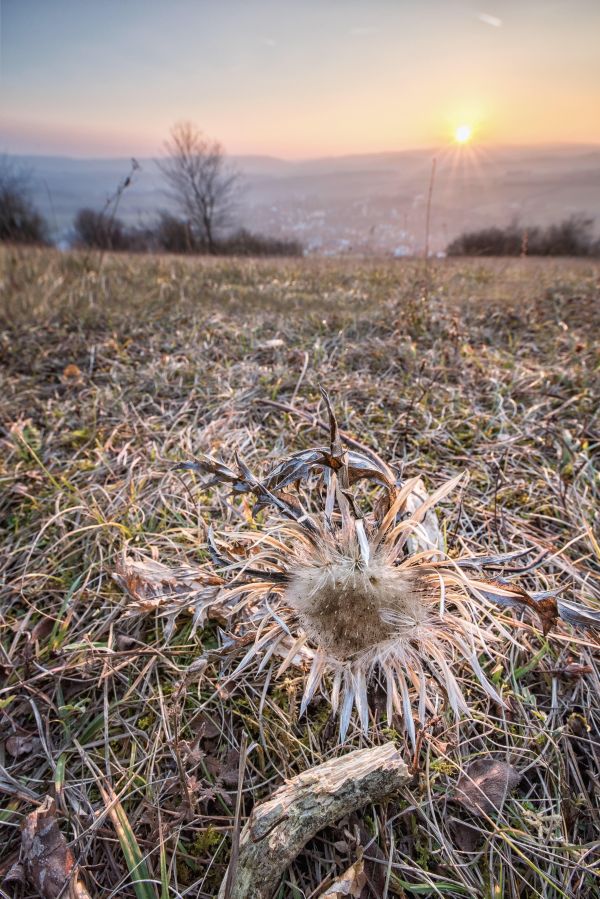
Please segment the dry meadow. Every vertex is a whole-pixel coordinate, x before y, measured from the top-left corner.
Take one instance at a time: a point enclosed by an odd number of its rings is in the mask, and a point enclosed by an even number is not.
[[[375,689],[370,696],[371,728],[365,738],[354,718],[342,748],[327,703],[316,698],[303,718],[298,716],[306,670],[250,667],[238,683],[227,681],[227,666],[244,640],[234,610],[217,610],[200,621],[177,602],[137,603],[113,578],[121,557],[213,570],[205,539],[210,522],[217,533],[256,525],[248,501],[175,466],[204,452],[233,465],[236,453],[258,473],[284,454],[323,442],[326,416],[318,385],[327,388],[344,433],[380,454],[404,478],[421,472],[430,491],[463,470],[470,476],[440,509],[449,554],[506,553],[526,548],[545,561],[522,576],[523,585],[600,607],[600,264],[572,260],[398,261],[380,259],[200,260],[7,250],[0,254],[0,848],[0,896],[34,896],[15,873],[1,885],[19,855],[20,823],[47,794],[55,798],[59,822],[91,897],[214,897],[227,866],[239,806],[242,819],[284,779],[347,750],[394,740],[414,766],[414,780],[403,792],[320,833],[296,860],[276,895],[281,899],[317,898],[350,865],[362,858],[367,882],[361,896],[502,897],[591,897],[599,895],[600,675],[596,637],[563,624],[544,637],[535,619],[498,608],[498,615],[516,637],[498,656],[482,660],[488,677],[507,702],[503,709],[474,697],[472,717],[457,724],[445,708],[421,738],[415,759],[401,727],[389,727]],[[455,786],[467,763],[492,757],[509,763],[521,777],[499,814],[477,815],[456,801]],[[240,768],[242,737],[249,750]]]

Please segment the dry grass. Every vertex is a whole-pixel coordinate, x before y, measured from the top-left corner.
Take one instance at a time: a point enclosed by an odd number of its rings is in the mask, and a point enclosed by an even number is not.
[[[218,647],[230,644],[218,612],[194,632],[190,615],[136,614],[111,577],[123,548],[170,564],[207,567],[206,523],[224,530],[249,522],[249,503],[174,470],[173,463],[209,451],[231,465],[235,449],[258,472],[282,453],[315,444],[314,411],[324,414],[317,383],[330,390],[342,428],[392,462],[406,476],[422,472],[431,489],[466,468],[472,477],[457,500],[446,500],[447,540],[451,553],[506,552],[527,546],[551,549],[551,561],[523,579],[533,590],[564,586],[565,596],[592,605],[600,603],[599,493],[600,271],[598,265],[565,261],[440,262],[425,272],[418,262],[303,261],[268,263],[130,258],[95,258],[42,252],[2,251],[1,428],[0,470],[3,550],[0,589],[0,763],[2,872],[17,855],[20,821],[50,791],[92,896],[214,897],[227,863],[235,821],[240,744],[249,741],[241,798],[245,814],[285,778],[342,751],[327,703],[313,703],[305,719],[298,716],[305,673],[293,668],[282,681],[268,668],[228,685]],[[594,639],[565,627],[544,639],[533,622],[498,611],[518,639],[485,672],[510,705],[505,715],[482,701],[460,731],[445,714],[423,735],[414,786],[399,797],[318,836],[295,863],[278,897],[314,897],[364,849],[374,896],[594,897],[598,891],[599,671]],[[452,801],[452,791],[467,760],[489,755],[508,762],[523,774],[519,788],[498,818],[471,817]],[[405,738],[386,725],[379,695],[369,696],[374,725],[367,740],[353,724],[349,746]],[[27,888],[9,886],[2,895],[28,896]],[[192,667],[202,653],[208,666]],[[293,414],[271,404],[294,405]]]

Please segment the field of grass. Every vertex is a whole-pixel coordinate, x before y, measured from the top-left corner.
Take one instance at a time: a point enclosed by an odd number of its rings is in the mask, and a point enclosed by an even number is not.
[[[269,262],[90,256],[4,249],[0,259],[0,896],[36,896],[17,880],[1,881],[19,856],[20,822],[48,793],[56,799],[59,820],[92,897],[215,897],[229,859],[238,793],[239,754],[243,736],[249,746],[240,796],[243,817],[287,777],[350,749],[394,739],[412,761],[401,726],[389,728],[372,694],[369,737],[352,721],[346,745],[340,747],[328,704],[317,698],[299,719],[305,670],[249,669],[237,684],[223,675],[245,623],[226,605],[195,626],[186,603],[140,607],[112,577],[122,554],[212,571],[205,542],[209,522],[218,533],[253,524],[248,500],[174,468],[176,463],[207,452],[233,466],[236,452],[258,473],[284,454],[321,443],[326,416],[318,384],[328,389],[343,431],[376,451],[405,478],[421,472],[430,491],[462,470],[470,479],[442,504],[440,515],[450,555],[549,549],[550,557],[520,580],[527,589],[563,588],[565,597],[598,608],[600,601],[600,264],[565,260],[437,261],[426,270],[422,261],[301,260]],[[600,895],[600,674],[596,637],[562,624],[544,638],[535,619],[498,610],[517,640],[481,664],[507,703],[504,711],[473,693],[473,716],[457,725],[447,710],[423,737],[415,779],[403,793],[318,835],[297,859],[277,893],[278,899],[316,897],[363,853],[368,882],[362,896],[503,897],[591,897]],[[498,816],[474,817],[452,799],[457,780],[468,761],[492,756],[514,766],[522,780]]]

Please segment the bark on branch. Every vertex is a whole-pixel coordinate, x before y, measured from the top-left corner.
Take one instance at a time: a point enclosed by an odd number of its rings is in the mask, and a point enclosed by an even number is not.
[[[343,757],[330,760],[295,777],[276,791],[270,800],[254,808],[241,833],[237,860],[232,859],[232,869],[221,885],[218,899],[270,899],[283,874],[308,841],[322,829],[333,824],[344,816],[370,803],[380,801],[395,793],[412,778],[395,745],[390,742],[382,746],[353,752]]]

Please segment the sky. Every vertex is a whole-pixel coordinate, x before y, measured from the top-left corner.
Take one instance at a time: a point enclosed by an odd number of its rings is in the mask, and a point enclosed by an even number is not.
[[[190,120],[234,154],[265,154],[289,159],[443,146],[461,124],[472,127],[474,144],[600,143],[600,0],[296,0],[0,0],[0,151],[81,156],[156,155],[175,121]]]

